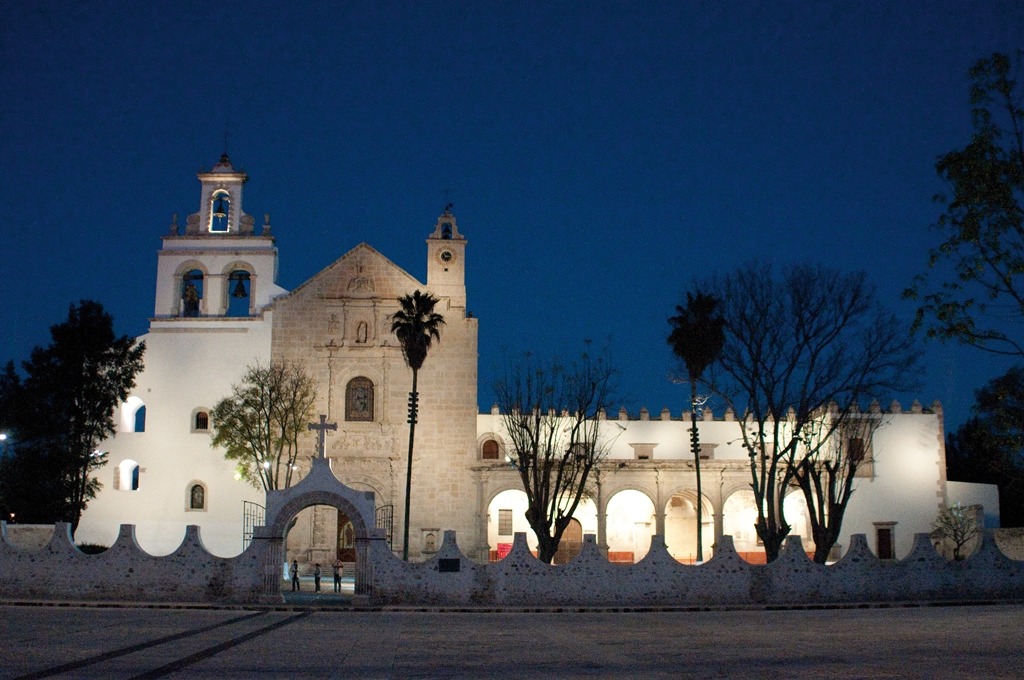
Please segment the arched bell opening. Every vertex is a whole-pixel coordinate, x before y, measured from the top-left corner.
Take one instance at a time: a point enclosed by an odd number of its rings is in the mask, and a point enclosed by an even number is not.
[[[228,276],[226,315],[230,317],[242,317],[249,316],[252,312],[251,298],[252,288],[252,278],[250,272],[243,270],[234,270]]]

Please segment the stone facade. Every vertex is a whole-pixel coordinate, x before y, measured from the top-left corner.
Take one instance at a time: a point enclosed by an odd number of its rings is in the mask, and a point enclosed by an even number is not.
[[[505,460],[507,439],[500,412],[477,413],[478,321],[467,313],[466,264],[471,252],[452,212],[446,209],[426,232],[424,283],[363,242],[289,293],[277,285],[277,251],[267,215],[260,230],[243,210],[242,189],[248,178],[224,156],[212,171],[199,173],[200,205],[182,230],[175,219],[158,252],[156,292],[143,371],[132,394],[119,411],[119,433],[105,444],[110,462],[97,474],[105,488],[88,506],[74,538],[80,543],[113,544],[122,524],[132,524],[138,545],[151,556],[176,552],[189,525],[200,527],[205,545],[217,556],[236,555],[246,547],[247,533],[262,521],[254,513],[266,503],[265,495],[236,478],[233,465],[211,446],[210,411],[252,364],[281,360],[300,362],[317,381],[317,410],[340,428],[327,437],[327,456],[334,475],[352,488],[373,493],[380,524],[393,517],[391,549],[400,552],[408,438],[407,409],[412,377],[389,325],[399,297],[421,289],[437,295],[446,324],[419,374],[420,416],[416,432],[410,530],[410,559],[429,560],[439,551],[445,529],[458,532],[467,555],[479,562],[495,560],[513,548],[513,534],[526,531],[520,478]],[[696,499],[696,480],[688,444],[689,416],[644,410],[608,414],[602,422],[608,451],[576,516],[574,551],[582,550],[585,534],[593,534],[596,548],[615,562],[640,562],[650,549],[652,536],[662,536],[667,554],[679,562],[695,561],[696,507],[702,508],[704,559],[724,549],[729,535],[737,554],[752,560],[763,554],[752,529],[749,468],[735,414],[706,412],[698,424],[703,448],[703,498]],[[984,503],[990,515],[993,495],[979,485],[957,485],[952,494],[946,480],[942,407],[894,404],[871,409],[885,423],[866,446],[872,460],[857,483],[835,558],[849,550],[860,533],[876,551],[884,538],[895,559],[911,554],[915,534],[925,533],[945,502]],[[356,532],[343,508],[318,506],[301,510],[288,529],[286,555],[305,564],[354,560]],[[302,441],[298,479],[307,474],[316,446],[312,436]],[[811,537],[799,507],[787,510],[806,549]]]

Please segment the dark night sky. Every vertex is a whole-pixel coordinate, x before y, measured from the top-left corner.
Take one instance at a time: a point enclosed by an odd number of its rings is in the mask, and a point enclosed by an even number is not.
[[[480,403],[490,406],[492,376],[504,353],[574,351],[586,338],[611,340],[631,409],[682,411],[687,390],[666,379],[674,364],[665,342],[667,319],[691,280],[728,271],[754,257],[867,271],[886,304],[909,322],[913,307],[898,298],[937,241],[934,158],[966,142],[970,133],[967,69],[982,55],[1024,47],[1024,3],[1009,2],[315,2],[144,2],[5,0],[0,5],[0,264],[6,279],[0,359],[23,360],[80,297],[98,299],[114,315],[120,333],[142,334],[152,311],[157,248],[174,212],[183,218],[199,208],[198,168],[217,162],[227,124],[231,159],[251,175],[243,204],[251,215],[271,214],[281,256],[279,284],[290,290],[364,240],[421,280],[425,278],[425,240],[449,194],[468,243],[469,308],[480,318]],[[945,403],[950,430],[966,417],[974,389],[1010,365],[972,351],[921,340],[929,368],[918,398]]]

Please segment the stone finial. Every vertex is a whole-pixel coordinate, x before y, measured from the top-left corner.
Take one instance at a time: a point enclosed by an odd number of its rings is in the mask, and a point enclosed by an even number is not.
[[[179,234],[178,213],[174,213],[172,217],[172,222],[169,228],[169,234],[175,236]]]
[[[640,410],[639,420],[644,421],[650,421],[650,416],[649,411],[646,407],[642,407]]]
[[[937,399],[931,404],[931,410],[936,414],[942,415],[943,409],[941,402]]]
[[[671,412],[667,407],[662,409],[660,416],[661,421],[667,421],[671,420]]]
[[[704,408],[702,415],[704,421],[714,421],[714,414],[712,408]]]
[[[894,414],[902,414],[902,406],[898,400],[893,400],[890,406],[890,412]]]
[[[911,412],[917,414],[922,413],[922,406],[919,400],[915,399],[912,403],[911,408]]]
[[[735,412],[731,406],[728,406],[724,414],[724,421],[735,421]]]
[[[879,402],[877,399],[873,399],[870,405],[869,409],[872,414],[877,414],[881,413],[881,407]]]
[[[500,415],[500,411],[499,407],[497,403],[493,403],[490,410],[491,415]]]
[[[625,407],[620,407],[618,418],[621,421],[629,421],[629,416],[628,412]]]

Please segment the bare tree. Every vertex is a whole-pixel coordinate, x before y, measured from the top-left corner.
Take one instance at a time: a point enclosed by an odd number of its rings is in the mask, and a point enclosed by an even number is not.
[[[963,552],[964,547],[983,532],[977,521],[976,514],[972,507],[964,506],[959,503],[954,503],[953,505],[942,508],[932,525],[935,532],[953,545],[953,558],[957,561],[963,560],[966,556]]]
[[[300,436],[307,432],[316,396],[313,380],[305,372],[301,365],[284,362],[274,362],[267,366],[256,365],[248,368],[241,383],[232,386],[232,392],[215,406],[211,414],[214,436],[211,445],[225,447],[225,458],[238,461],[238,473],[254,486],[268,491],[289,487],[296,467]]]
[[[867,472],[873,463],[869,455],[875,431],[884,424],[879,408],[869,413],[860,413],[858,409],[853,408],[842,414],[833,408],[805,426],[801,452],[793,472],[793,481],[801,490],[805,499],[815,547],[814,561],[822,564],[826,562],[833,547],[839,539],[841,527],[847,506],[854,489],[854,482],[861,471]]]
[[[528,499],[526,518],[538,539],[538,558],[549,565],[557,551],[562,536],[586,491],[590,473],[606,455],[611,442],[601,438],[601,422],[614,388],[615,371],[606,352],[596,358],[585,351],[578,360],[570,362],[554,360],[549,363],[539,363],[528,353],[522,361],[507,366],[504,377],[495,384],[495,391],[509,441],[508,454],[519,474]]]
[[[768,561],[774,560],[791,528],[785,516],[784,499],[804,475],[811,480],[811,494],[826,494],[818,503],[827,507],[834,502],[826,496],[832,484],[814,484],[812,471],[824,463],[823,452],[863,402],[908,390],[915,386],[918,356],[905,329],[880,306],[863,273],[845,274],[819,266],[797,265],[776,276],[768,265],[749,263],[733,273],[700,286],[723,301],[722,315],[726,321],[726,343],[714,370],[713,387],[739,414],[740,437],[750,459],[751,484],[758,512],[755,528],[764,545]],[[852,458],[847,455],[840,459],[847,468]],[[829,523],[841,520],[834,511]],[[839,532],[838,522],[830,531]]]

